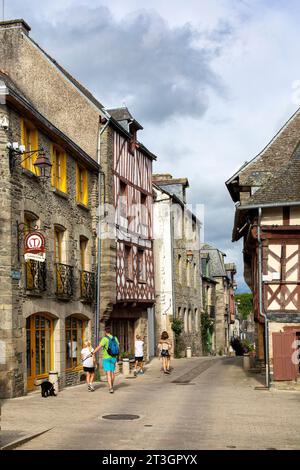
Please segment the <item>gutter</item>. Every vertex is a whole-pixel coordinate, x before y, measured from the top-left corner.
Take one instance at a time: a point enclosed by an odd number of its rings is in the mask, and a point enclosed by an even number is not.
[[[266,376],[266,388],[270,389],[270,384],[269,361],[269,328],[267,315],[263,311],[263,300],[262,295],[263,297],[262,288],[262,251],[261,228],[261,222],[262,208],[258,206],[258,217],[257,232],[259,248],[258,257],[258,268],[259,290],[259,314],[264,317],[265,323],[265,354]]]
[[[99,334],[100,312],[100,304],[101,282],[101,255],[102,245],[101,241],[102,231],[101,214],[102,192],[102,186],[104,187],[105,180],[105,176],[104,172],[100,169],[98,175],[98,207],[97,214],[98,222],[97,245],[97,293],[96,300],[95,323],[95,337],[96,345],[100,344],[99,343]],[[109,117],[106,124],[100,129],[101,123],[99,120],[98,146],[97,147],[97,160],[100,168],[101,168],[101,136],[111,122]]]
[[[262,204],[244,205],[240,205],[242,204],[236,205],[236,210],[246,210],[264,208],[284,207],[291,206],[300,206],[300,201],[296,201],[292,202],[282,202],[270,203]]]

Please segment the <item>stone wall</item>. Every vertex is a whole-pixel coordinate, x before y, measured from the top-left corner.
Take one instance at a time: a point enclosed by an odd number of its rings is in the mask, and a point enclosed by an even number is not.
[[[82,91],[69,80],[67,74],[62,72],[39,46],[29,37],[21,23],[16,23],[10,27],[4,26],[0,22],[0,69],[6,72],[24,95],[42,114],[93,158],[97,160],[97,150],[99,118],[99,109],[84,95]]]
[[[65,369],[65,330],[64,325],[66,317],[74,314],[89,322],[86,334],[91,337],[91,330],[94,317],[94,306],[80,301],[80,254],[79,245],[80,235],[89,239],[88,248],[87,271],[94,271],[96,262],[95,229],[95,209],[91,206],[97,202],[97,175],[90,171],[88,175],[89,195],[89,203],[87,208],[77,204],[76,199],[76,156],[67,155],[67,194],[61,193],[51,187],[51,182],[47,181],[44,185],[35,175],[22,169],[19,161],[11,174],[6,146],[8,140],[20,142],[20,116],[13,110],[7,110],[1,105],[1,114],[6,110],[10,124],[9,133],[0,132],[1,175],[0,186],[1,228],[0,272],[1,278],[0,290],[1,306],[1,337],[5,342],[6,351],[5,364],[0,365],[1,377],[0,396],[7,397],[23,395],[27,391],[26,362],[26,318],[35,313],[47,313],[54,321],[54,368],[62,375]],[[46,260],[47,278],[45,291],[36,293],[26,289],[26,270],[24,262],[22,245],[23,233],[22,227],[18,232],[17,225],[24,222],[24,212],[29,212],[37,217],[37,224],[46,238]],[[63,252],[63,263],[74,267],[74,292],[71,300],[59,300],[56,295],[56,274],[54,266],[54,225],[59,225],[65,228],[65,240]],[[39,144],[49,155],[51,142],[44,133],[39,132]],[[11,279],[11,271],[19,272],[21,276],[20,280]]]

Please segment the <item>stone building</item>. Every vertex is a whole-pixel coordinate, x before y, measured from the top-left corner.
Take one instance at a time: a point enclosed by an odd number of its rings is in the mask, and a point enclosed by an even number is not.
[[[217,282],[214,278],[212,274],[212,260],[209,253],[207,252],[200,251],[201,263],[202,290],[203,306],[203,310],[205,318],[207,325],[206,331],[203,335],[204,342],[206,339],[206,344],[203,344],[203,353],[213,353],[215,350],[215,346],[213,347],[215,342],[214,327],[216,315],[216,286]]]
[[[91,94],[37,44],[29,35],[30,28],[24,20],[0,22],[0,69],[2,73],[2,90],[1,111],[2,115],[1,150],[3,156],[1,205],[7,209],[0,214],[3,219],[1,235],[3,260],[1,270],[1,302],[3,313],[1,321],[1,393],[5,396],[17,396],[31,389],[36,378],[43,378],[51,368],[59,372],[61,385],[75,383],[80,379],[80,367],[78,353],[83,337],[92,335],[94,317],[99,318],[94,299],[97,248],[97,231],[100,173],[99,140],[104,121],[109,119],[102,106]],[[46,262],[41,266],[31,262],[29,268],[24,262],[22,243],[25,234],[37,227],[46,237]],[[52,178],[41,185],[34,164],[42,148],[52,163]],[[38,150],[30,158],[19,156],[23,162],[18,161],[9,166],[8,142],[15,142],[24,146],[26,150]]]
[[[81,369],[80,352],[84,337],[91,338],[94,317],[95,257],[95,212],[97,193],[98,164],[76,144],[42,115],[17,87],[7,74],[1,73],[0,138],[1,171],[0,190],[0,237],[2,249],[0,255],[1,274],[0,293],[1,303],[0,336],[1,346],[0,369],[0,396],[5,397],[19,396],[33,389],[35,381],[47,377],[50,370],[58,371],[61,386],[78,383]],[[27,233],[40,231],[46,239],[46,257],[44,261],[24,260],[24,239]],[[51,178],[44,178],[42,173],[35,166],[39,157],[45,155],[52,161]],[[24,153],[19,153],[22,144]],[[7,147],[13,144],[14,150]]]
[[[266,383],[270,385],[270,378],[276,380],[295,380],[299,375],[297,340],[300,335],[299,258],[300,236],[300,144],[299,140],[300,126],[300,111],[298,110],[279,131],[262,151],[250,161],[246,163],[225,183],[236,206],[232,240],[236,241],[243,238],[244,278],[253,293],[253,304],[256,327],[256,344],[257,358],[266,364]]]
[[[153,204],[152,181],[152,163],[156,157],[138,140],[137,135],[142,126],[133,117],[125,107],[107,110],[110,116],[109,120],[101,141],[101,163],[105,176],[103,208],[105,212],[101,225],[102,254],[101,271],[101,317],[102,323],[110,323],[120,342],[120,351],[134,355],[134,343],[137,333],[145,339],[145,345],[144,354],[146,358],[154,355],[154,303],[155,299],[153,249],[153,223],[152,208]]]
[[[176,354],[184,355],[187,346],[191,347],[193,355],[202,355],[201,330],[202,296],[200,257],[200,222],[194,214],[186,207],[186,190],[189,181],[185,178],[175,179],[170,175],[164,174],[162,175],[153,175],[154,207],[154,240],[156,300],[155,313],[157,342],[163,330],[167,330],[174,346],[176,339],[171,326],[174,319],[181,319],[183,324],[183,330],[177,342]]]
[[[224,260],[226,254],[208,244],[204,244],[201,248],[202,270],[202,276],[204,276],[204,282],[207,292],[205,301],[207,309],[213,322],[213,327],[211,343],[211,352],[217,354],[226,354],[229,352],[230,340],[230,325],[234,323],[235,316],[234,289],[236,285],[234,278],[237,269],[233,263],[225,263]],[[213,284],[212,279],[214,280],[215,284]]]

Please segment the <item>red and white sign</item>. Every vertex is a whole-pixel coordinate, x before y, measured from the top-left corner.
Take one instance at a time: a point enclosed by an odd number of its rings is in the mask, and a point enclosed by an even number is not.
[[[43,234],[37,231],[26,234],[24,242],[24,257],[26,262],[29,258],[30,259],[43,262],[45,261],[45,238]]]

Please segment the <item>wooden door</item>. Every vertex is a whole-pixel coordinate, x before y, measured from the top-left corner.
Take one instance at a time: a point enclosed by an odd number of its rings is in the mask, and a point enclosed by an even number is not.
[[[134,355],[134,325],[135,321],[130,319],[113,319],[111,322],[112,334],[118,338],[119,342],[120,353],[124,352],[128,352]]]
[[[27,367],[27,388],[29,391],[34,389],[34,381],[48,377],[48,373],[53,367],[53,320],[48,317],[47,315],[37,314],[26,319],[26,345]]]
[[[274,380],[296,380],[297,376],[298,368],[297,364],[295,360],[296,342],[296,332],[281,332],[279,333],[273,333],[272,337],[273,341],[273,376]]]

